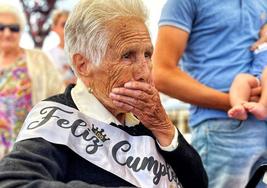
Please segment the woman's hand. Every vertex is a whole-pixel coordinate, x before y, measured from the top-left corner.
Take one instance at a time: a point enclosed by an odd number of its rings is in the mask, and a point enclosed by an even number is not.
[[[124,87],[120,88],[114,88],[111,93],[110,96],[114,104],[119,108],[132,113],[150,130],[151,130],[154,135],[157,139],[161,146],[168,146],[171,142],[174,136],[174,126],[168,117],[161,103],[158,91],[156,89],[154,86],[147,83],[135,81],[125,83]]]
[[[259,36],[260,38],[251,46],[251,50],[254,51],[258,48],[258,46],[262,44],[267,42],[267,24],[265,24],[262,28],[260,32],[259,31]]]

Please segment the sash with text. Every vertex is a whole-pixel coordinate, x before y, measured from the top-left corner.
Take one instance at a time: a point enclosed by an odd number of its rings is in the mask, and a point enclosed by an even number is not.
[[[32,138],[42,138],[52,143],[66,145],[73,151],[85,159],[103,169],[120,177],[138,187],[162,187],[167,188],[182,187],[171,166],[166,163],[162,156],[157,152],[155,140],[150,136],[133,136],[117,127],[115,127],[87,116],[75,109],[59,103],[47,101],[42,101],[35,106],[28,115],[18,136],[16,142]]]

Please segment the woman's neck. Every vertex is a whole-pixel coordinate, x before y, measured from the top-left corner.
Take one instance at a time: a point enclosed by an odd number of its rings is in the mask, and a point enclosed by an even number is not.
[[[122,124],[120,125],[125,125],[125,120],[126,114],[124,113],[120,113],[115,116],[117,120]]]
[[[118,111],[117,109],[111,108],[108,106],[104,105],[107,110],[119,121],[121,125],[124,125],[125,123],[126,113],[124,112]],[[103,102],[102,104],[104,104]]]
[[[64,49],[64,41],[62,42],[60,42],[58,46],[59,47],[62,49]]]
[[[1,50],[0,53],[0,60],[1,60],[0,62],[1,66],[7,66],[9,65],[18,59],[23,54],[23,50],[20,48],[15,48],[17,49],[9,50]]]

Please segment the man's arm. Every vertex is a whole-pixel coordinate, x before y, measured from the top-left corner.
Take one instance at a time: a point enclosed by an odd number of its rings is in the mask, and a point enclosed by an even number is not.
[[[228,94],[220,92],[214,89],[208,87],[202,84],[191,77],[186,73],[181,70],[177,65],[186,47],[187,41],[189,37],[188,33],[182,30],[175,27],[169,26],[163,26],[159,28],[158,36],[153,57],[153,71],[155,83],[157,88],[162,92],[170,96],[178,99],[185,102],[196,105],[209,108],[213,108],[217,109],[228,110],[230,107]]]

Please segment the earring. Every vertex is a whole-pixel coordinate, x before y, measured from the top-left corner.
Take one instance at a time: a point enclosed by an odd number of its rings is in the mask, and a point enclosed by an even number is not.
[[[88,92],[91,94],[93,94],[93,89],[92,88],[88,88]]]

